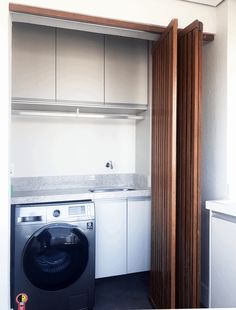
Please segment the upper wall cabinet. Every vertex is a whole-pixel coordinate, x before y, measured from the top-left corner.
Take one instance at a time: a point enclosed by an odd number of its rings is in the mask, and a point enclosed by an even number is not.
[[[12,96],[17,97],[41,99],[55,99],[55,29],[51,28],[34,25],[24,24],[13,24],[12,35]]]
[[[49,105],[53,105],[53,109],[61,111],[63,104],[71,107],[69,111],[75,113],[75,107],[79,107],[79,112],[101,112],[123,113],[127,111],[135,114],[146,110],[148,99],[148,54],[149,50],[147,41],[138,39],[106,35],[67,29],[57,28],[20,23],[14,23],[13,27],[12,54],[12,84],[13,109],[17,110],[26,108],[37,110],[37,108],[42,109],[41,105],[44,104],[44,109],[47,111]]]
[[[104,35],[70,30],[57,29],[57,64],[56,68],[57,90],[57,100],[87,101],[92,102],[100,102],[104,103]]]
[[[105,39],[105,103],[112,103],[135,104],[147,104],[148,92],[148,50],[147,41],[137,39],[114,36],[106,36]]]

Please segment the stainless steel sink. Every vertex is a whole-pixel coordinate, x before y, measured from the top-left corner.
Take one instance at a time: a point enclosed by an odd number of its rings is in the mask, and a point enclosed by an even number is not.
[[[136,189],[134,188],[95,188],[93,189],[89,189],[89,191],[94,193],[109,192],[125,191],[131,191]]]

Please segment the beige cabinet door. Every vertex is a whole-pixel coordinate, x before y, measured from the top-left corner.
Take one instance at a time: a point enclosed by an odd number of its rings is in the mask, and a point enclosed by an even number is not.
[[[55,29],[53,28],[21,23],[13,23],[12,34],[12,96],[15,97],[29,98],[44,99],[55,99]]]
[[[104,36],[99,34],[62,29],[57,29],[57,63],[56,68],[57,90],[57,100],[66,100],[96,102],[100,102],[104,103]]]
[[[148,90],[148,43],[144,40],[114,36],[106,36],[105,39],[105,103],[140,104],[147,104]]]

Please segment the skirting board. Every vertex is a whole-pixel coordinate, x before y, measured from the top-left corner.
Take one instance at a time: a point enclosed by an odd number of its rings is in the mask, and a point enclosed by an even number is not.
[[[201,303],[204,307],[208,308],[209,306],[209,289],[208,285],[204,284],[206,283],[201,282]]]

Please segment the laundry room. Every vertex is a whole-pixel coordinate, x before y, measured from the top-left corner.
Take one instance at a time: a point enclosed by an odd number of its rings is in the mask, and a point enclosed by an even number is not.
[[[223,96],[213,76],[226,76],[222,45],[225,33],[216,19],[216,15],[226,22],[225,13],[231,6],[231,0],[172,0],[122,1],[115,3],[103,0],[93,4],[85,3],[26,0],[16,0],[0,10],[0,21],[4,11],[7,18],[2,18],[7,35],[6,40],[8,59],[5,72],[8,93],[3,91],[3,99],[10,104],[4,116],[8,115],[9,124],[5,129],[8,139],[7,169],[9,213],[2,213],[3,223],[0,229],[8,233],[2,247],[4,255],[0,259],[0,269],[8,264],[3,276],[2,293],[7,296],[5,310],[81,310],[198,308],[222,305],[221,288],[213,271],[215,266],[224,272],[212,253],[218,252],[213,246],[220,237],[213,231],[219,218],[218,204],[208,201],[227,196],[225,139],[226,135],[226,107],[222,106]],[[221,175],[218,192],[213,181],[216,175]],[[221,86],[227,88],[226,79],[221,78]],[[211,103],[216,102],[216,110]],[[232,212],[226,216],[235,216]]]
[[[151,248],[151,196],[150,182],[151,149],[150,92],[151,74],[150,39],[159,38],[159,34],[134,33],[126,29],[117,30],[101,27],[69,22],[12,12],[12,121],[11,125],[12,221],[13,246],[12,251],[12,308],[16,305],[15,299],[21,291],[28,295],[27,307],[37,310],[42,306],[37,302],[42,294],[45,301],[45,310],[55,308],[63,310],[91,309],[133,308],[149,308],[148,292]],[[109,289],[112,295],[106,295]]]

